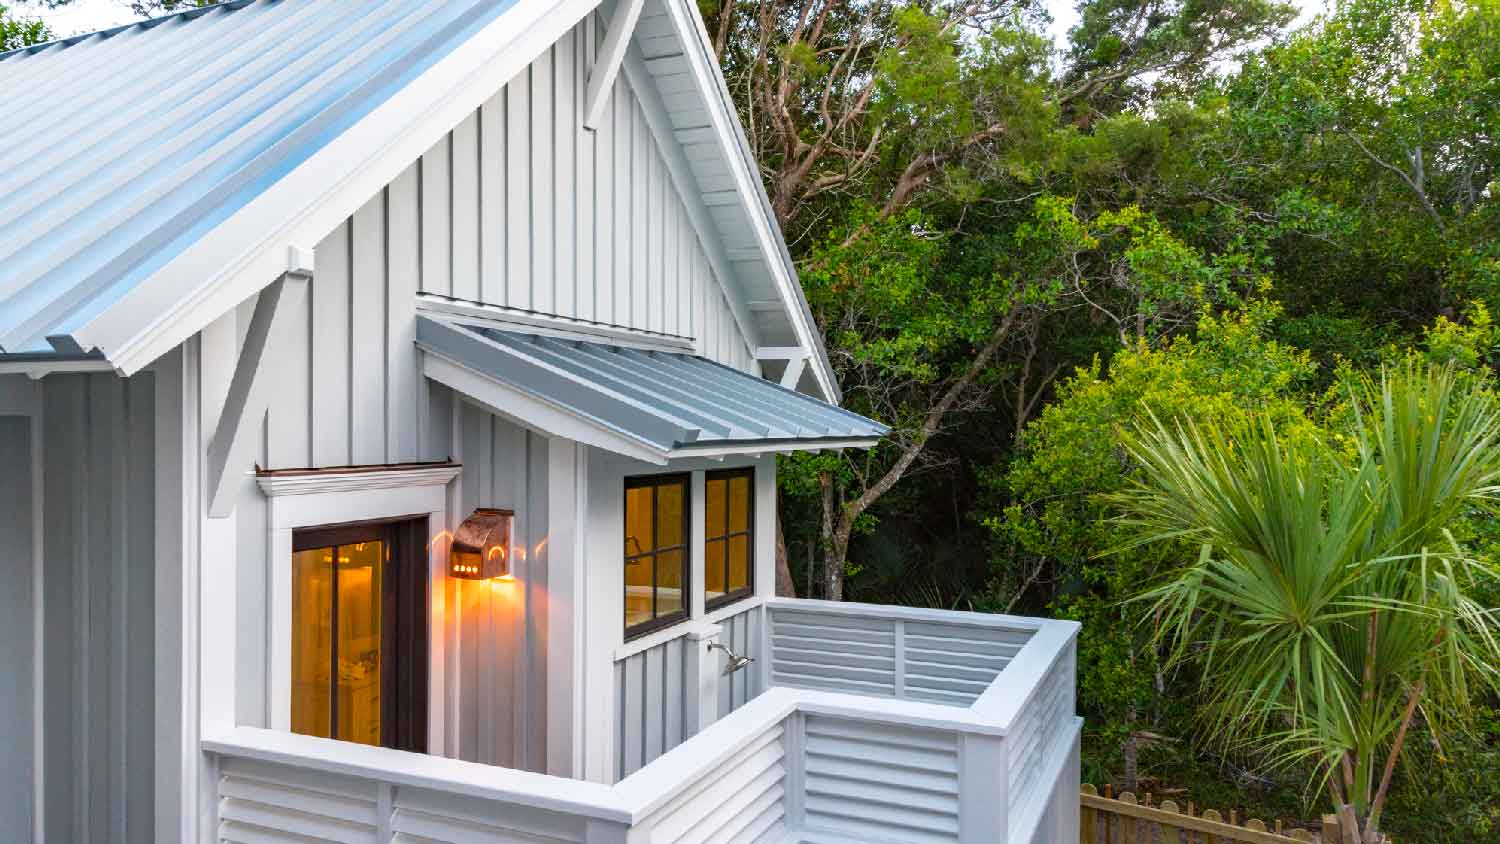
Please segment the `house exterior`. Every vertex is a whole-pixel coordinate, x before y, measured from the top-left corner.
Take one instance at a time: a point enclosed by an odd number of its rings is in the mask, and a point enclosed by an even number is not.
[[[1068,842],[1076,840],[1079,722],[1074,715],[1075,625],[1059,621],[777,598],[773,589],[777,453],[872,446],[887,429],[847,411],[694,6],[683,0],[240,0],[0,56],[0,464],[0,618],[0,827],[33,842],[740,842]]]

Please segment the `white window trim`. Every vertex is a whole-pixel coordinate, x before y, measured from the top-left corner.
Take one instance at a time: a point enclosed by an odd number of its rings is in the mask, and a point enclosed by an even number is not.
[[[295,529],[373,520],[427,517],[429,558],[430,596],[428,750],[438,753],[444,745],[445,679],[443,604],[446,582],[447,536],[447,487],[462,471],[458,464],[379,470],[320,471],[303,474],[267,475],[256,480],[268,500],[268,563],[271,587],[269,627],[270,647],[268,692],[271,730],[291,731],[292,540]]]

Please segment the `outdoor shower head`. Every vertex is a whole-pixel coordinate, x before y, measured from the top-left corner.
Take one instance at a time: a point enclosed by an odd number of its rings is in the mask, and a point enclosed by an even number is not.
[[[726,645],[719,642],[713,642],[708,645],[708,650],[722,650],[728,659],[724,674],[732,674],[742,669],[754,661],[753,657],[737,654]]]

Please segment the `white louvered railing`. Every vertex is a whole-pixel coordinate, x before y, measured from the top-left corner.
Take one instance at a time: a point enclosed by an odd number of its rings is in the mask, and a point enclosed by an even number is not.
[[[1060,792],[1076,786],[1078,721],[1073,715],[1076,623],[779,600],[767,603],[768,689],[612,786],[252,728],[208,730],[202,745],[216,767],[216,829],[222,842],[322,841],[346,844],[433,844],[505,840],[519,844],[784,844],[1027,844],[1077,841],[1076,800]],[[857,667],[883,676],[830,671],[820,678],[805,665],[839,666],[839,656],[856,654],[864,631],[867,650],[890,649]],[[976,691],[963,673],[965,655],[988,658],[989,681]]]
[[[968,707],[985,692],[1036,631],[1036,621],[1005,616],[890,606],[776,598],[768,604],[770,623],[771,683],[776,684]]]

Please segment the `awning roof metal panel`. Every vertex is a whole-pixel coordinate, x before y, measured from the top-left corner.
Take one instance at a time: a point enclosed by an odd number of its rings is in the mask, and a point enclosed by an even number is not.
[[[711,454],[871,446],[890,429],[867,418],[754,376],[690,354],[622,347],[602,343],[517,332],[419,314],[416,343],[427,353],[443,358],[500,387],[563,412],[589,426],[618,435],[663,458]]]

